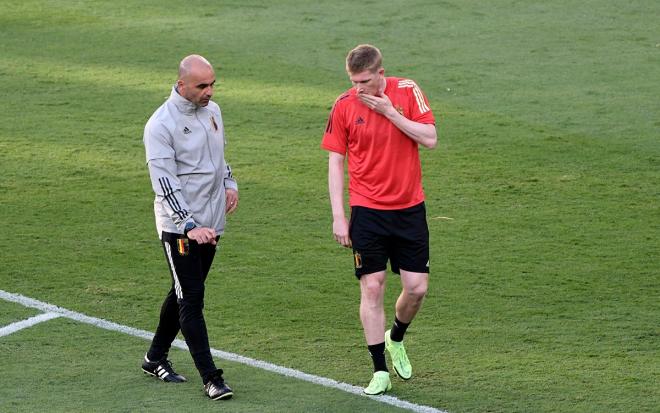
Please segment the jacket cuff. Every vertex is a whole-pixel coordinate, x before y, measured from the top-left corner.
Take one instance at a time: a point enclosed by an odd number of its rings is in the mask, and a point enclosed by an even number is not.
[[[225,188],[228,189],[232,189],[238,191],[238,185],[236,181],[234,179],[230,178],[225,178],[224,180]]]

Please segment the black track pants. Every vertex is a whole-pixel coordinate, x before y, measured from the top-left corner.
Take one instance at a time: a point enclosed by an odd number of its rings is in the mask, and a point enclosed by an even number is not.
[[[198,244],[194,241],[188,239],[181,234],[162,232],[162,243],[172,279],[172,286],[162,305],[159,322],[157,329],[147,356],[151,360],[157,360],[167,355],[171,345],[177,334],[181,330],[196,366],[203,379],[210,373],[216,370],[210,351],[206,326],[203,314],[204,300],[204,284],[215,255],[216,246],[209,244]]]

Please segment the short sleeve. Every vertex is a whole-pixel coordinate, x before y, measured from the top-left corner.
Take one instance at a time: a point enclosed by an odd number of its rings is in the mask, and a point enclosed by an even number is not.
[[[412,110],[411,111],[411,120],[419,123],[430,124],[435,124],[435,119],[427,98],[419,87],[414,81],[408,79],[402,79],[399,83],[400,88],[403,84],[409,94],[409,99]]]
[[[345,125],[343,111],[342,113],[341,96],[334,104],[329,116],[326,126],[325,132],[322,140],[321,147],[326,150],[342,154],[346,154],[348,143],[348,131]]]

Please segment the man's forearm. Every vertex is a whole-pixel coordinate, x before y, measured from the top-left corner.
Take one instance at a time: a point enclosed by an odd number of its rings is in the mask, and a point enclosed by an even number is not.
[[[333,219],[345,217],[344,202],[343,198],[344,194],[344,157],[338,154],[331,153],[329,159],[328,180],[329,193]]]
[[[430,149],[434,149],[437,144],[437,135],[435,125],[419,123],[406,118],[395,110],[392,111],[385,116],[398,128],[411,139],[423,146]]]

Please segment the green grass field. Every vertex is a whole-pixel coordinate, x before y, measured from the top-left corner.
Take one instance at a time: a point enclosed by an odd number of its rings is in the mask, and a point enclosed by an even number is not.
[[[228,142],[226,155],[240,184],[241,207],[231,219],[207,285],[206,315],[212,347],[362,387],[370,379],[371,369],[358,318],[359,287],[352,274],[352,256],[333,241],[326,181],[327,154],[318,147],[333,99],[350,86],[343,68],[344,54],[358,43],[373,42],[383,50],[386,74],[414,78],[425,92],[438,119],[439,147],[422,155],[432,249],[430,294],[405,340],[416,375],[409,383],[394,379],[393,397],[451,412],[656,412],[660,403],[660,119],[660,46],[658,1],[469,1],[305,2],[301,1],[141,2],[0,0],[0,208],[5,214],[5,234],[0,239],[0,289],[150,332],[170,281],[154,227],[151,192],[142,143],[143,124],[168,95],[181,57],[193,52],[207,56],[215,65],[219,82],[215,99],[223,110]],[[57,318],[0,338],[0,411],[190,411],[275,412],[294,411],[341,412],[401,411],[386,404],[233,363],[220,363],[237,396],[221,406],[204,399],[189,355],[180,349],[171,353],[176,367],[193,382],[174,388],[143,376],[138,369],[147,341]],[[37,311],[0,300],[0,327],[36,315]],[[392,275],[385,303],[392,309],[399,279]]]

